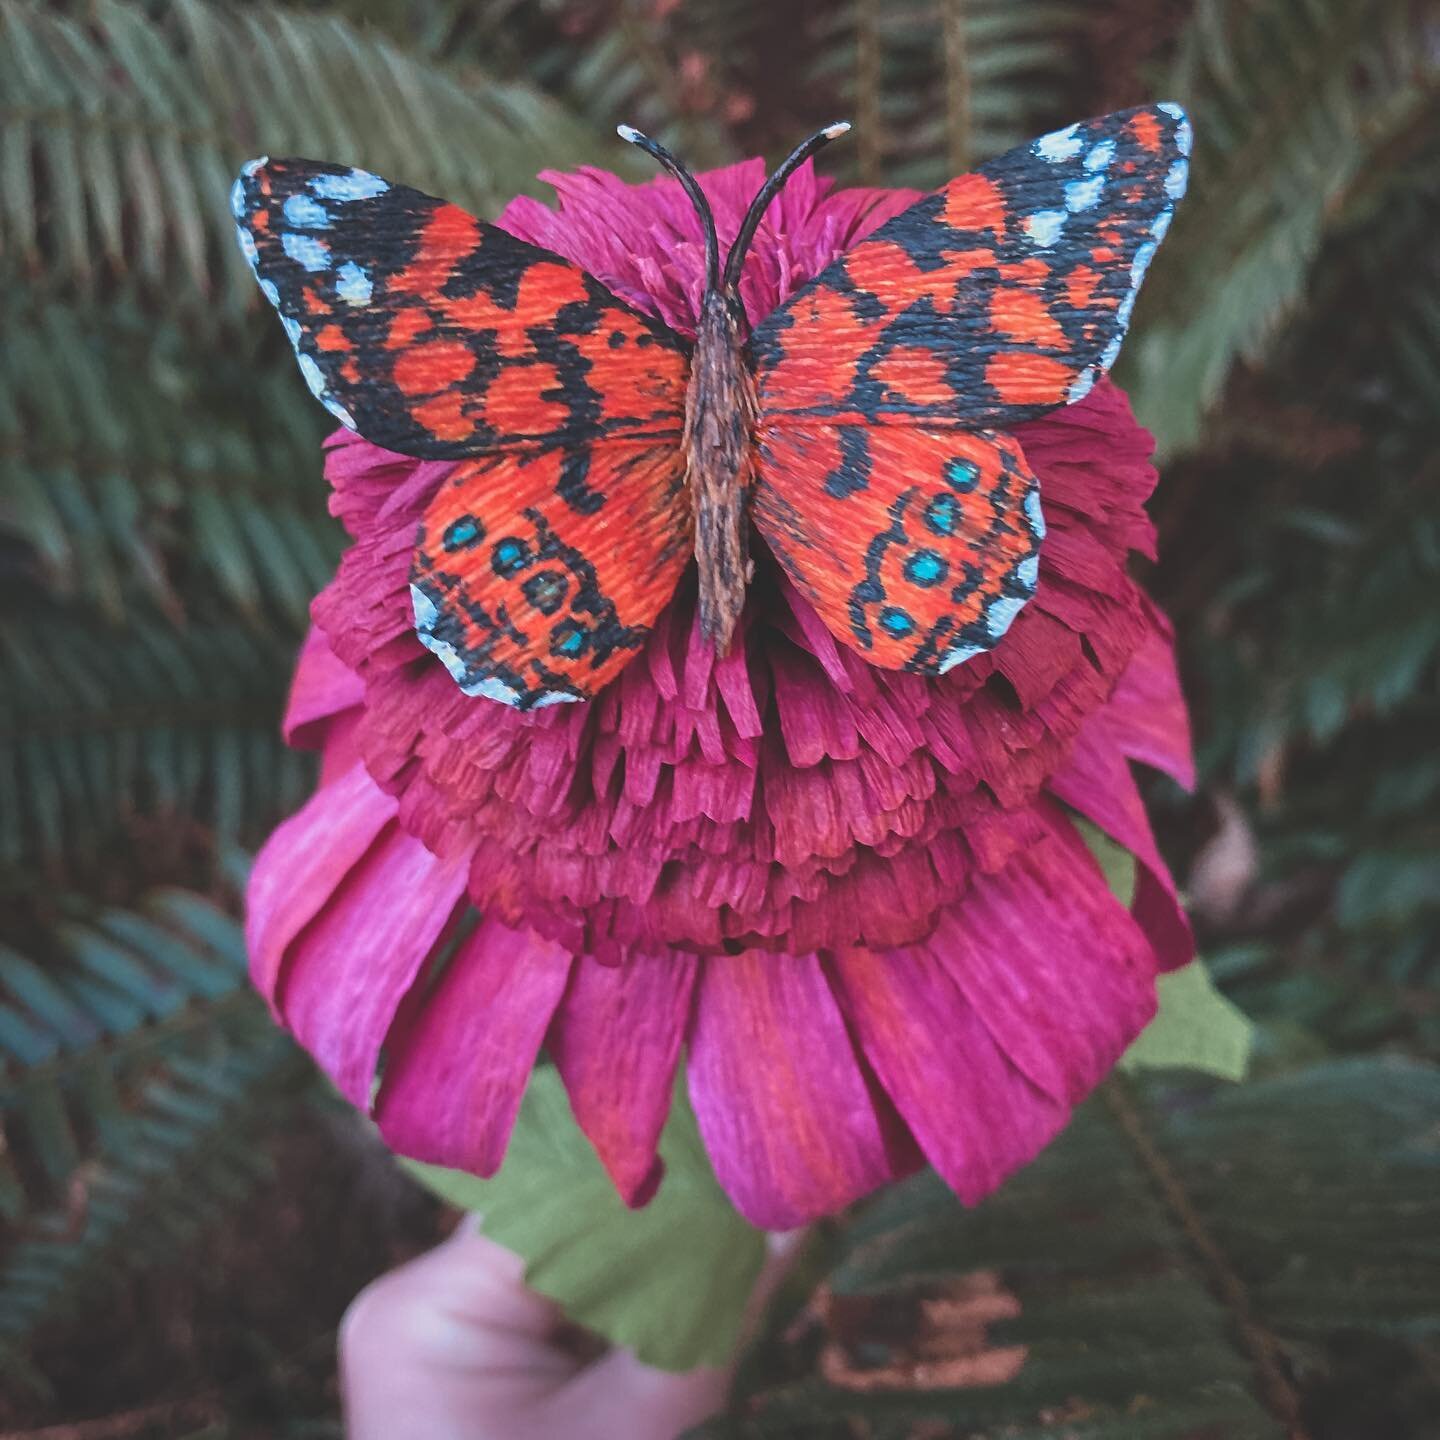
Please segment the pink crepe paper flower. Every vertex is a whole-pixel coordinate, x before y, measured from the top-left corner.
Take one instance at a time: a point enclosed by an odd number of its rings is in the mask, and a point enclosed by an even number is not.
[[[331,507],[354,541],[316,603],[285,720],[288,740],[323,752],[322,786],[263,848],[249,890],[253,978],[280,1018],[399,1153],[485,1175],[499,1167],[529,1073],[543,1045],[567,1086],[576,1117],[628,1203],[644,1203],[661,1178],[655,1151],[681,1055],[697,1122],[721,1183],[751,1222],[780,1229],[832,1212],[928,1159],[965,1202],[976,1202],[1048,1142],[1154,1012],[1154,975],[1191,958],[1191,937],[1131,774],[1133,760],[1191,781],[1188,728],[1167,624],[1126,572],[1130,551],[1152,554],[1150,440],[1113,384],[1101,383],[1087,398],[1015,431],[1041,484],[1048,526],[1037,593],[996,649],[940,679],[874,669],[835,642],[802,599],[763,565],[731,654],[719,661],[697,632],[693,586],[662,615],[642,655],[593,703],[522,713],[464,695],[414,636],[406,578],[417,521],[451,466],[393,455],[342,431],[327,446]],[[588,170],[552,176],[560,209],[517,199],[498,223],[578,263],[637,308],[693,334],[704,258],[695,213],[671,180],[637,186]],[[904,191],[832,190],[806,167],[774,203],[748,261],[741,293],[752,322],[915,197]],[[1115,900],[1071,820],[1078,812],[1138,856],[1138,888],[1130,911]],[[758,160],[702,176],[725,245],[764,176]]]

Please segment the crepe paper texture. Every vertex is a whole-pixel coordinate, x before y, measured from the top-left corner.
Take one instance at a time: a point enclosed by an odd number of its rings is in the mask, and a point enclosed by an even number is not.
[[[1075,400],[1032,416],[1008,390],[952,436],[956,449],[1004,418],[985,444],[1010,457],[1011,495],[1039,493],[1044,515],[1033,596],[1008,617],[1003,636],[943,676],[877,663],[756,540],[754,573],[723,654],[702,631],[694,573],[660,606],[628,660],[587,704],[501,706],[465,693],[473,678],[467,640],[437,661],[438,617],[416,634],[416,532],[455,523],[456,477],[497,462],[395,453],[345,428],[325,450],[332,509],[351,537],[298,661],[285,733],[322,753],[320,788],[257,858],[249,890],[249,947],[257,986],[355,1105],[402,1156],[487,1177],[502,1158],[541,1051],[622,1200],[633,1207],[654,1197],[664,1174],[658,1149],[683,1051],[683,1082],[716,1180],[747,1222],[786,1230],[839,1209],[928,1161],[966,1203],[975,1203],[1046,1144],[1154,1015],[1156,976],[1192,955],[1190,930],[1156,847],[1131,762],[1157,767],[1187,785],[1191,747],[1168,625],[1128,572],[1132,554],[1154,557],[1150,437],[1101,370],[1133,288],[1106,291],[1105,350],[1069,339]],[[479,252],[503,233],[576,267],[641,319],[689,342],[702,315],[710,266],[703,221],[671,177],[634,187],[598,170],[549,175],[559,207],[517,199],[486,229]],[[853,332],[806,318],[847,292],[823,278],[840,256],[874,255],[888,221],[916,210],[910,191],[834,190],[802,163],[759,223],[737,283],[745,316],[778,379],[805,353],[800,332],[839,355]],[[757,161],[699,176],[719,237],[728,246],[740,229],[765,172]],[[1034,161],[1071,174],[1072,161],[1108,195],[1106,143],[1082,125],[1038,143]],[[1114,895],[1074,823],[1081,816],[1136,858],[1133,901]],[[1087,291],[1074,260],[1055,270],[1043,247],[1015,262],[1041,298]],[[846,412],[846,434],[876,438],[873,460],[918,430],[877,400],[873,426]],[[1089,225],[1084,188],[1037,225],[1040,240]],[[530,435],[566,422],[520,403],[503,422]],[[323,390],[364,428],[365,385]],[[951,264],[945,220],[919,268]],[[1148,113],[1180,149],[1179,120]],[[957,365],[967,367],[969,332],[956,329]],[[302,357],[324,331],[299,329]]]
[[[765,1258],[765,1236],[738,1216],[713,1176],[682,1088],[677,1094],[659,1146],[668,1170],[662,1192],[640,1211],[627,1209],[571,1115],[564,1085],[552,1066],[534,1070],[519,1112],[507,1162],[493,1179],[483,1180],[462,1172],[408,1162],[410,1173],[449,1203],[479,1213],[484,1233],[526,1259],[526,1283],[561,1305],[568,1318],[633,1351],[644,1363],[672,1371],[728,1364],[739,1340],[751,1292]]]
[[[1041,489],[1013,428],[1087,395],[1116,359],[1140,285],[1186,183],[1191,127],[1178,107],[1162,103],[1080,123],[1005,154],[895,213],[764,313],[743,314],[742,265],[764,213],[811,152],[849,127],[827,126],[797,148],[737,220],[722,279],[715,216],[703,189],[666,150],[626,126],[620,132],[673,170],[694,206],[706,250],[699,307],[680,324],[630,305],[583,262],[365,171],[301,160],[257,161],[245,166],[232,196],[241,246],[283,321],[311,389],[342,423],[374,444],[427,461],[456,461],[421,509],[409,573],[414,630],[465,692],[526,710],[592,698],[637,658],[695,557],[701,630],[723,659],[735,640],[751,575],[750,525],[833,637],[877,667],[937,676],[992,650],[1036,591],[1045,526]]]

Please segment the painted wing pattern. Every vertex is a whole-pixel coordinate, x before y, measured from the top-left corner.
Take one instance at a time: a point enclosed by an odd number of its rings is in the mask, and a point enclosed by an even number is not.
[[[1035,589],[1044,527],[1039,492],[1018,445],[999,430],[1081,398],[1116,359],[1143,276],[1185,186],[1191,127],[1178,107],[1160,104],[1077,124],[998,158],[904,211],[830,266],[760,325],[751,338],[760,406],[758,473],[751,505],[756,528],[834,633],[879,666],[939,674],[994,646]],[[962,519],[948,534],[930,520],[936,507]]]
[[[552,448],[524,456],[494,454],[461,463],[442,485],[423,518],[411,571],[411,591],[418,637],[441,660],[465,692],[527,709],[591,697],[632,659],[691,559],[690,514],[678,444],[609,439],[587,451]],[[583,470],[587,490],[610,497],[602,508],[580,511],[565,501],[569,469]]]
[[[336,418],[379,446],[428,459],[462,459],[428,511],[411,567],[416,633],[467,691],[526,709],[595,695],[633,657],[685,569],[691,529],[679,443],[688,370],[686,344],[663,326],[636,314],[577,267],[429,196],[359,170],[288,159],[247,164],[231,195],[242,248],[283,323],[310,388]]]
[[[1017,442],[1001,432],[842,424],[811,427],[785,424],[762,428],[758,451],[763,481],[755,487],[751,514],[773,552],[832,633],[880,667],[941,674],[992,646],[1036,589],[1043,523],[1038,485]]]
[[[914,204],[833,263],[758,326],[751,339],[762,411],[773,422],[785,416],[893,423],[920,420],[970,427],[1007,427],[1082,397],[1116,359],[1141,281],[1186,184],[1191,131],[1180,107],[1160,104],[1078,123],[999,157]]]
[[[594,696],[635,654],[689,562],[695,537],[681,443],[690,370],[688,342],[630,309],[577,267],[440,201],[360,170],[291,159],[246,165],[231,194],[241,247],[281,319],[311,390],[341,422],[380,446],[424,458],[461,460],[432,501],[416,543],[411,576],[417,634],[466,691],[526,709]],[[1076,124],[998,158],[913,205],[824,270],[756,328],[748,343],[760,410],[750,513],[758,532],[834,634],[878,666],[939,674],[994,646],[1036,588],[1044,527],[1038,483],[1007,428],[1084,396],[1117,357],[1140,284],[1185,186],[1192,133],[1180,107],[1160,104]]]
[[[636,313],[571,263],[479,221],[460,208],[364,171],[300,160],[262,161],[245,166],[231,193],[240,245],[286,329],[309,387],[339,421],[381,447],[427,459],[458,459],[495,449],[679,434],[688,372],[685,344],[667,328]]]

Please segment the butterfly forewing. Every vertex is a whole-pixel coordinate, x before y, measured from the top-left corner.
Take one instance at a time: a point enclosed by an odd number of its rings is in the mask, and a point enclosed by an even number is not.
[[[830,266],[759,326],[751,340],[763,413],[895,424],[913,420],[1004,428],[1081,397],[1116,359],[1141,280],[1186,183],[1191,130],[1179,108],[1162,104],[1082,122],[1008,153],[911,206]]]
[[[460,208],[364,171],[300,160],[277,160],[246,166],[231,195],[242,248],[286,329],[311,389],[341,422],[379,446],[428,459],[459,458],[493,450],[679,433],[688,368],[681,340],[663,326],[636,313],[571,263],[479,221]]]

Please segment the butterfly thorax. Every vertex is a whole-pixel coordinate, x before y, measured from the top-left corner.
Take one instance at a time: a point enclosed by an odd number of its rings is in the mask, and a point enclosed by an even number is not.
[[[687,394],[683,440],[688,488],[694,517],[701,629],[722,655],[727,652],[740,617],[753,566],[749,555],[747,501],[753,477],[753,447],[758,410],[753,377],[743,348],[742,317],[737,301],[711,289],[705,296],[697,333]]]

